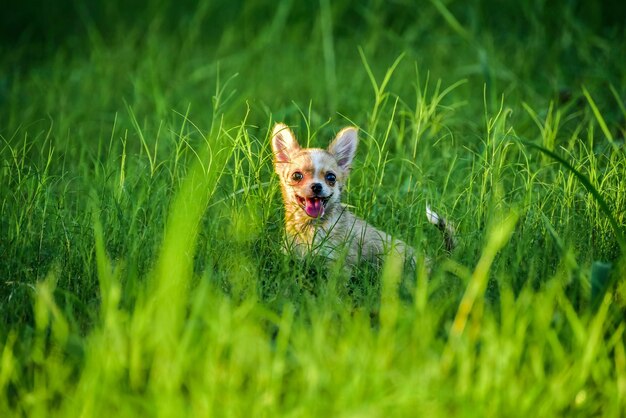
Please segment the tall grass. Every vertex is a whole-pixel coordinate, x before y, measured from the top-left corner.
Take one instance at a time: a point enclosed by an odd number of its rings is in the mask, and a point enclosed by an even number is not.
[[[118,16],[115,7],[91,5],[75,12],[86,19],[84,40],[71,33],[49,32],[59,48],[40,43],[36,30],[1,59],[9,70],[0,81],[0,415],[5,416],[495,416],[621,416],[626,407],[624,216],[626,212],[623,80],[623,30],[601,25],[567,5],[501,6],[503,24],[488,13],[489,2],[414,4],[374,2],[364,7],[322,0],[318,5],[215,2],[173,9],[164,3],[146,1],[142,10]],[[295,258],[282,250],[282,207],[267,134],[275,120],[290,123],[303,143],[323,147],[347,123],[360,127],[359,151],[343,199],[361,217],[410,243],[435,262],[433,271],[404,271],[401,261],[389,257],[380,271],[362,265],[346,278],[341,267]],[[460,246],[450,255],[424,215],[427,203],[456,224]],[[561,14],[560,30],[549,26],[554,12]]]

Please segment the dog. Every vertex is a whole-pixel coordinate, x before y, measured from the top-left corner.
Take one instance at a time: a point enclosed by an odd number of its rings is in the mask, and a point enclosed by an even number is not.
[[[347,127],[341,130],[326,149],[316,148],[302,148],[290,128],[282,123],[277,123],[273,128],[271,140],[275,170],[280,179],[281,189],[285,211],[285,246],[301,257],[316,255],[324,257],[331,261],[341,260],[348,271],[364,261],[372,262],[379,266],[385,256],[393,252],[415,266],[416,254],[414,249],[401,240],[393,237],[354,215],[341,202],[341,194],[348,177],[358,144],[358,130],[354,127]],[[427,219],[443,232],[448,251],[454,246],[453,228],[445,220],[427,207]],[[430,261],[426,261],[429,270]]]

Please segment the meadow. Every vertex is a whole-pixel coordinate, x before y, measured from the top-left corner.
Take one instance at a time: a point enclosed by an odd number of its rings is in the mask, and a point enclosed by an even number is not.
[[[73,2],[62,0],[56,6],[27,2],[3,14],[0,48],[0,416],[65,417],[120,416],[339,416],[343,417],[450,416],[624,416],[626,409],[626,65],[626,9],[616,2],[395,1],[235,2]],[[420,261],[415,271],[404,271],[396,258],[387,259],[380,271],[365,265],[346,278],[340,265],[298,258],[282,250],[283,210],[268,137],[272,124],[285,121],[306,145],[323,147],[347,124],[360,128],[360,144],[343,200],[358,216],[408,242],[435,262],[429,275]],[[450,254],[424,214],[427,203],[455,224],[459,246]]]

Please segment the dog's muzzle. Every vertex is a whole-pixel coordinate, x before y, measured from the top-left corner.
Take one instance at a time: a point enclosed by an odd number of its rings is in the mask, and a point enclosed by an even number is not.
[[[326,206],[329,200],[332,195],[325,197],[319,197],[315,196],[311,197],[303,197],[296,195],[298,203],[309,217],[314,218],[320,218],[324,215]]]

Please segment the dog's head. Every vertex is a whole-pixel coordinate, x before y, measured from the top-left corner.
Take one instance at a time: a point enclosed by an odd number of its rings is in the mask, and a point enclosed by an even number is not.
[[[339,206],[341,192],[349,173],[352,161],[356,151],[358,141],[356,128],[352,127],[343,128],[326,150],[317,148],[301,148],[291,130],[285,124],[279,123],[274,126],[272,137],[272,146],[275,159],[275,169],[280,177],[285,205],[299,206],[309,218],[321,218],[331,209]]]

